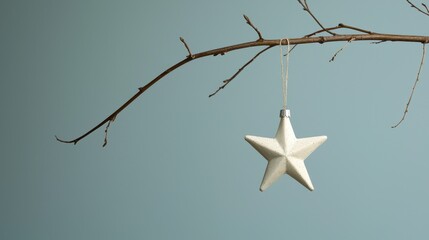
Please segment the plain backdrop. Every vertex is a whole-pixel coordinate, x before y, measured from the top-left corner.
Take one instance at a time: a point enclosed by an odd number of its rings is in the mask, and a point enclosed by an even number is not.
[[[422,239],[428,236],[429,193],[428,128],[429,114],[429,68],[424,68],[406,119],[396,130],[389,128],[401,118],[420,64],[422,45],[417,43],[387,43],[353,42],[330,63],[330,58],[345,42],[301,45],[290,56],[288,104],[292,114],[291,120],[297,137],[328,135],[328,140],[305,161],[316,190],[310,192],[288,176],[283,177],[263,194],[258,189],[267,163],[243,138],[246,134],[273,137],[277,128],[281,103],[281,86],[279,48],[273,48],[258,58],[222,91],[212,98],[207,97],[260,49],[247,49],[197,60],[177,70],[154,86],[119,115],[110,127],[108,145],[103,149],[104,127],[75,145],[58,143],[53,136],[71,139],[92,128],[136,92],[139,88],[188,54],[178,37],[183,36],[194,52],[255,40],[257,35],[245,22],[241,14],[247,14],[267,39],[299,37],[320,29],[296,1],[238,1],[105,0],[51,0],[1,0],[0,5],[0,154],[0,239],[252,239]],[[307,0],[315,14],[326,27],[344,23],[376,32],[406,34],[428,35],[429,18],[409,7],[405,0],[321,1]]]

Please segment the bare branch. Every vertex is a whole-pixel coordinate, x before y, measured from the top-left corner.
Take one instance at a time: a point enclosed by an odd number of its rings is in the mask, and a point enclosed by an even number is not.
[[[87,132],[75,139],[67,141],[59,138],[55,136],[59,142],[76,144],[81,140],[111,120],[126,108],[142,94],[160,80],[170,73],[191,61],[196,59],[220,54],[222,55],[228,52],[254,47],[265,46],[278,46],[280,39],[274,39],[270,40],[262,39],[263,40],[252,41],[210,50],[198,53],[192,55],[194,58],[187,57],[164,71],[144,86],[139,88],[138,92],[136,93],[127,101],[97,125]],[[353,38],[357,41],[388,41],[411,42],[429,43],[429,36],[398,35],[374,33],[372,34],[352,34],[329,36],[305,37],[289,39],[289,44],[292,45],[308,44],[332,42],[348,41]],[[285,38],[283,44],[287,44]]]
[[[429,16],[429,12],[428,9],[425,4],[422,3],[423,7],[424,6],[426,10],[426,12],[424,11],[420,8],[413,4],[410,0],[406,0],[410,5],[411,7],[416,9],[420,12],[428,16]]]
[[[419,68],[416,79],[415,81],[411,92],[407,103],[402,117],[400,121],[395,125],[391,126],[391,128],[395,128],[401,124],[404,120],[408,112],[408,109],[412,99],[416,86],[419,80],[421,70],[424,63],[424,61],[426,53],[426,44],[423,44],[422,56]]]
[[[257,33],[259,38],[258,40],[263,40],[262,34],[261,33],[253,24],[249,18],[250,17],[248,17],[245,15],[242,16],[245,18],[247,24],[253,28],[256,32]]]
[[[273,47],[274,46],[269,46],[260,51],[251,59],[245,64],[234,74],[229,78],[223,81],[223,85],[222,85],[213,93],[208,96],[211,97],[215,95],[221,90],[225,88],[234,78],[240,74],[242,70],[243,70],[251,63],[260,55],[267,50]]]
[[[348,44],[352,42],[354,39],[355,38],[351,38],[346,44],[335,53],[329,61],[329,62],[333,62],[338,54],[346,48]]]
[[[332,32],[324,27],[321,23],[315,16],[311,11],[308,5],[306,0],[298,0],[298,1],[302,6],[304,11],[306,11],[321,28],[326,32],[334,36],[337,35],[336,33]]]
[[[188,52],[188,56],[186,57],[193,58],[194,58],[194,55],[192,54],[190,49],[188,45],[185,41],[184,38],[181,37],[179,38],[180,40],[184,45]]]

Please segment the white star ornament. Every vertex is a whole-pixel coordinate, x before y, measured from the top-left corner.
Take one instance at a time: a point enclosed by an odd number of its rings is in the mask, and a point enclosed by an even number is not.
[[[288,174],[297,181],[313,192],[314,188],[304,163],[304,160],[316,149],[327,140],[327,136],[322,136],[303,138],[298,139],[295,135],[289,119],[290,115],[288,109],[285,113],[283,109],[280,114],[280,123],[275,138],[269,138],[247,135],[245,136],[245,140],[251,144],[268,162],[262,182],[260,187],[260,191],[264,191],[269,187],[284,174]]]

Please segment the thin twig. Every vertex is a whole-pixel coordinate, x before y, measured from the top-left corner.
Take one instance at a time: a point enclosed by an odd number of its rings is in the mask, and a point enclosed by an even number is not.
[[[334,36],[337,35],[336,33],[332,32],[324,27],[321,23],[315,16],[311,11],[308,5],[306,0],[298,0],[298,1],[302,6],[304,11],[306,11],[316,22],[323,30]]]
[[[427,10],[425,11],[429,13],[429,9],[426,4],[422,3],[420,4]]]
[[[376,41],[369,43],[372,44],[378,44],[386,42],[386,40],[379,40],[381,41]]]
[[[419,68],[416,79],[413,86],[412,90],[405,108],[403,115],[401,119],[396,125],[392,126],[391,127],[391,128],[395,128],[401,124],[404,120],[408,112],[408,109],[412,99],[416,86],[419,80],[421,70],[424,63],[424,61],[426,53],[426,44],[423,44],[422,56]]]
[[[373,32],[363,29],[351,26],[341,23],[338,26],[338,27],[345,28],[353,30],[360,32],[369,34],[373,34],[375,32]]]
[[[329,61],[329,62],[333,62],[338,54],[346,48],[348,44],[352,42],[353,40],[354,42],[354,38],[351,38],[348,42],[335,53]]]
[[[374,32],[373,32],[359,28],[343,24],[344,23],[340,23],[338,26],[333,27],[319,30],[309,34],[304,37],[310,37],[316,35],[320,33],[325,32],[332,30],[343,29],[343,28],[350,29],[355,31],[364,33],[369,34],[374,34]]]
[[[112,121],[113,120],[109,120],[107,125],[105,129],[105,133],[104,142],[102,146],[103,147],[105,147],[106,146],[108,141],[107,140],[108,134],[108,130]]]
[[[297,46],[298,45],[294,45],[288,52],[283,55],[284,57],[291,53]]]
[[[311,37],[323,32],[329,31],[330,30],[334,30],[342,28],[338,26],[334,26],[336,27],[325,28],[327,29],[322,29],[306,35],[303,37]]]
[[[257,33],[259,38],[258,40],[263,40],[262,34],[261,33],[253,24],[249,18],[248,16],[247,18],[247,16],[243,14],[243,16],[245,19],[247,24],[253,28],[256,32]]]
[[[221,90],[225,88],[235,77],[239,75],[242,70],[243,70],[251,63],[260,55],[267,50],[273,47],[274,46],[269,46],[260,51],[251,59],[245,64],[234,74],[229,78],[223,81],[223,85],[222,85],[213,93],[208,96],[211,97],[215,95]]]
[[[184,38],[181,37],[179,38],[180,40],[184,45],[187,50],[189,55],[186,57],[193,58],[194,58],[194,55],[192,54],[190,49],[188,45],[184,39]]]
[[[421,9],[412,3],[411,1],[407,0],[406,0],[411,6],[411,7],[416,9],[420,12],[428,16],[429,16],[429,12],[426,12]],[[425,5],[423,5],[426,9],[427,9]]]

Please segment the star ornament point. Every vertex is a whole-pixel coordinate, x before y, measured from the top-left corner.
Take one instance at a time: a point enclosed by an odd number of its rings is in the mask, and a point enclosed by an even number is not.
[[[245,136],[245,140],[253,147],[268,161],[264,176],[260,187],[260,191],[264,191],[268,188],[284,174],[288,174],[289,175],[308,189],[313,192],[314,188],[304,162],[307,157],[322,144],[327,140],[327,136],[322,136],[303,138],[296,138],[288,116],[281,116],[280,123],[276,134],[274,138],[269,138],[247,135]]]

